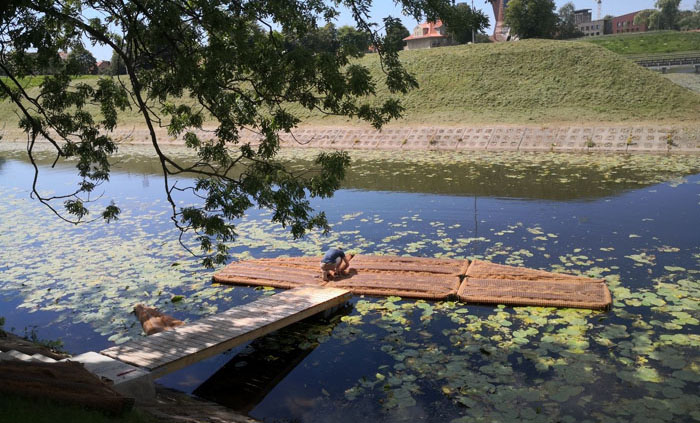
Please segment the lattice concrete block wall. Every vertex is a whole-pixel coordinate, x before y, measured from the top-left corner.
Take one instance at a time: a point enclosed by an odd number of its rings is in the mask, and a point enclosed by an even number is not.
[[[493,129],[493,134],[487,147],[487,150],[493,150],[514,151],[518,150],[525,131],[524,128],[502,127],[497,127]]]
[[[604,151],[608,151],[612,152],[617,151],[625,151],[626,146],[625,146],[624,142],[619,150],[617,149],[616,144],[617,128],[599,127],[592,127],[592,135],[585,134],[583,141],[583,150],[589,152]]]
[[[428,143],[431,150],[455,150],[458,142],[461,142],[464,132],[467,128],[438,128],[432,138],[432,143]]]
[[[360,142],[365,142],[363,135],[367,130],[361,129],[340,129],[335,138],[331,142],[331,148],[338,149],[345,149],[356,148],[355,145],[360,145]]]
[[[671,128],[667,128],[663,127],[659,128],[644,127],[634,128],[634,132],[633,142],[627,146],[627,151],[632,152],[665,152],[669,150],[669,135],[672,139],[673,136]],[[636,139],[637,135],[640,139]]]
[[[466,128],[461,137],[461,141],[458,140],[456,147],[457,150],[484,150],[487,148],[493,132],[493,128]]]
[[[589,149],[589,145],[593,142],[595,128],[589,127],[572,127],[568,128],[562,128],[559,130],[553,151],[585,151]]]
[[[313,135],[309,140],[308,146],[312,148],[330,148],[333,144],[336,138],[338,133],[338,129],[328,128],[318,128]]]
[[[406,140],[410,134],[411,130],[409,129],[383,129],[381,132],[377,131],[375,148],[385,150],[400,150],[404,140]]]
[[[436,127],[424,127],[420,128],[415,128],[409,135],[405,143],[402,142],[402,150],[428,150],[431,142],[436,131]]]
[[[388,128],[383,130],[379,133],[378,142],[375,148],[382,149],[400,150],[408,141],[409,137],[414,130],[411,128]]]
[[[630,142],[632,135],[632,128],[622,127],[610,127],[606,128],[598,128],[597,131],[600,131],[601,136],[600,140],[595,139],[596,147],[605,151],[622,152],[627,151],[628,142]]]
[[[700,129],[692,130],[686,129],[677,131],[673,140],[674,145],[671,147],[671,151],[677,151],[685,153],[700,153]]]
[[[312,142],[316,135],[318,130],[313,128],[298,128],[293,130],[289,133],[285,133],[281,134],[280,138],[280,142],[282,146],[288,147],[301,148],[307,148],[312,147]]]
[[[411,128],[396,128],[392,129],[382,129],[382,138],[378,147],[382,148],[385,146],[390,146],[396,149],[401,149],[402,146],[408,142],[408,138],[414,130]]]
[[[292,147],[296,146],[296,143],[290,133],[282,132],[278,133],[278,134],[280,146],[285,147]]]
[[[519,151],[549,151],[553,149],[553,145],[556,141],[559,128],[528,128],[526,129],[519,147]]]
[[[239,132],[239,142],[243,144],[247,143],[253,146],[257,146],[262,142],[263,136],[258,132],[248,129],[244,129]],[[211,138],[215,137],[215,134],[202,131],[197,131],[202,133],[201,134],[197,133],[198,137],[205,140]]]

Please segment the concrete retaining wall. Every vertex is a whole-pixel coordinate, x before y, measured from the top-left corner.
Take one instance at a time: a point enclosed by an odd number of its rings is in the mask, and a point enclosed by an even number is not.
[[[282,147],[340,149],[344,150],[357,149],[458,151],[477,150],[506,151],[604,152],[651,153],[667,152],[700,154],[700,125],[688,127],[639,125],[635,126],[481,126],[447,127],[436,126],[406,127],[391,126],[379,131],[370,128],[350,127],[299,127],[291,134],[280,134]],[[112,134],[115,138],[127,143],[140,144],[150,144],[150,135],[146,129],[119,129]],[[4,141],[26,141],[26,134],[16,131],[0,131]],[[260,135],[246,129],[241,135],[242,141],[254,145],[260,141]],[[182,142],[168,136],[164,130],[158,130],[160,143],[178,143]],[[214,137],[212,130],[202,130],[197,133],[203,139]]]

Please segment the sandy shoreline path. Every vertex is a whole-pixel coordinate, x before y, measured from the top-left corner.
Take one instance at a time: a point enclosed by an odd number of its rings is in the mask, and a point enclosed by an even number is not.
[[[369,127],[347,126],[301,126],[290,134],[280,134],[281,146],[287,148],[313,148],[351,150],[358,149],[366,150],[419,151],[460,151],[479,150],[502,151],[539,151],[572,152],[681,153],[700,154],[700,123],[684,125],[626,124],[541,126],[486,125],[452,126],[388,126],[379,131]],[[119,128],[111,134],[116,139],[125,144],[150,144],[150,135],[147,128]],[[26,142],[26,135],[19,130],[0,130],[1,142]],[[157,134],[160,143],[182,145],[182,139],[170,137],[164,129],[158,129]],[[254,145],[260,142],[260,136],[253,131],[243,130],[241,137],[242,142]],[[202,139],[214,137],[214,128],[206,128],[196,132]]]

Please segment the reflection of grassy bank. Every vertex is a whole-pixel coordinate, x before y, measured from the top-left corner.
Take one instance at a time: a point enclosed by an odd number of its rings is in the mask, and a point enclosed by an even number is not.
[[[593,155],[565,153],[471,152],[401,152],[356,150],[350,153],[353,160],[342,188],[378,191],[394,191],[465,196],[525,198],[565,201],[606,197],[653,184],[679,178],[700,172],[700,157],[689,155],[670,156],[650,155]],[[161,175],[160,164],[151,156],[147,146],[124,146],[113,160],[114,171],[155,176]],[[293,168],[306,169],[314,167],[313,160],[320,150],[306,149],[300,150],[284,149],[279,157]],[[186,164],[194,160],[188,150],[182,146],[171,150]],[[5,157],[26,160],[24,151],[15,150],[4,152]],[[50,165],[54,157],[48,154],[40,156],[40,164]],[[71,163],[61,163],[61,167],[72,168]]]

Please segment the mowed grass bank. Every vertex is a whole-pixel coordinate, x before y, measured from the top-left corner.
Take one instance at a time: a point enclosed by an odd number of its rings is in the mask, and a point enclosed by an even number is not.
[[[700,115],[700,96],[664,78],[659,74],[641,67],[605,49],[589,43],[543,40],[525,40],[519,42],[457,46],[434,49],[402,52],[401,59],[418,80],[420,88],[399,97],[406,108],[404,120],[408,123],[452,124],[457,123],[503,123],[512,124],[535,123],[602,122],[697,122]],[[378,78],[381,72],[376,55],[371,55],[361,59]],[[297,108],[296,112],[309,121],[333,121]],[[378,98],[391,95],[385,87],[378,85]]]
[[[434,49],[400,52],[400,58],[410,72],[415,76],[421,87],[403,95],[390,94],[383,83],[383,75],[376,55],[367,55],[359,61],[369,68],[377,83],[377,97],[369,100],[377,103],[390,96],[399,98],[405,108],[404,118],[395,124],[418,124],[444,125],[467,124],[541,124],[603,122],[627,122],[696,123],[700,114],[700,95],[680,86],[605,49],[590,43],[546,40],[526,40],[508,43],[467,45]],[[291,104],[290,109],[308,125],[351,125],[361,123],[339,117],[328,117]],[[14,127],[17,121],[12,105],[0,103],[0,121]],[[139,115],[133,110],[121,116],[122,126],[142,125]]]
[[[582,38],[581,41],[585,41],[605,48],[618,54],[639,56],[683,52],[696,52],[700,53],[700,32],[657,31],[655,32],[617,34]]]

